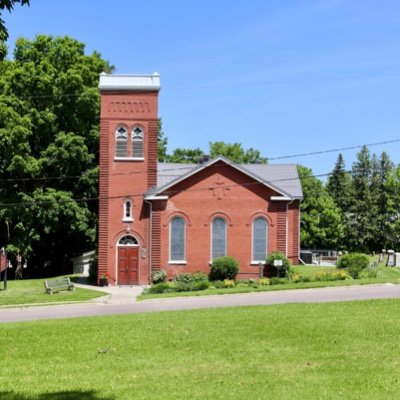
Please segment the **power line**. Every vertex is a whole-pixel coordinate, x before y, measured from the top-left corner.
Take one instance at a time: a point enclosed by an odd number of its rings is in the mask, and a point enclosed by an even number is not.
[[[172,89],[166,88],[165,90],[171,91],[188,90],[214,89],[219,88],[243,87],[250,86],[257,86],[295,84],[326,82],[343,81],[369,79],[383,78],[394,77],[399,77],[400,75],[399,73],[394,73],[392,74],[382,74],[360,75],[355,75],[349,76],[317,78],[301,79],[285,80],[267,81],[249,82],[239,83],[213,84],[201,86],[175,87]]]
[[[296,84],[327,82],[347,81],[369,79],[386,78],[399,77],[400,73],[393,73],[391,74],[383,74],[357,75],[333,77],[312,78],[306,79],[281,80],[271,81],[243,82],[244,83],[233,82],[222,84],[215,84],[181,87],[174,86],[173,88],[163,86],[163,91],[184,91],[208,89],[241,87],[260,86]],[[96,88],[86,87],[81,92],[71,93],[65,93],[42,95],[36,95],[28,96],[24,99],[46,99],[51,98],[74,97],[78,97],[82,95],[85,90]]]
[[[85,172],[84,171],[81,175],[71,176],[62,176],[42,177],[21,178],[4,178],[0,179],[0,183],[13,182],[24,182],[35,181],[39,181],[64,180],[79,179],[84,176],[85,176]]]
[[[339,148],[323,150],[312,152],[295,154],[293,155],[288,155],[269,158],[267,159],[269,160],[276,160],[292,158],[303,157],[307,156],[323,154],[343,151],[356,149],[364,147],[364,146],[369,147],[400,142],[400,138],[396,139],[385,141],[372,143],[368,144],[360,145],[350,146]]]
[[[273,157],[265,157],[270,161],[310,156],[344,151],[358,149],[364,146],[371,147],[388,144],[391,144],[400,142],[400,138],[390,140],[357,145],[338,148],[321,150],[311,152],[288,155]],[[66,180],[79,179],[87,174],[83,171],[81,175],[63,176],[43,177],[21,178],[8,178],[0,179],[0,182],[20,182],[37,181]],[[165,168],[159,171],[162,176],[166,172],[173,172],[186,170],[187,171],[201,166],[201,164],[187,163],[189,164],[181,163],[182,167]],[[110,176],[131,175],[135,175],[148,173],[148,170],[139,170],[141,171],[118,172],[110,174]],[[232,162],[230,162],[226,165],[248,165]],[[179,164],[178,162],[173,164]]]
[[[74,202],[80,203],[85,202],[107,200],[138,197],[142,197],[146,194],[143,192],[139,193],[134,193],[114,196],[85,198],[75,199],[74,198],[62,200],[57,199],[51,200],[45,200],[11,203],[0,203],[0,208],[12,208],[27,207],[35,205],[50,205],[56,203],[60,204]],[[260,181],[247,182],[240,184],[221,185],[209,187],[191,189],[171,190],[165,190],[169,195],[173,194],[177,194],[185,192],[195,192],[208,191],[214,189],[228,189],[236,187],[248,187],[257,185],[274,184],[278,182],[291,181],[298,181],[296,180],[324,177],[332,175],[332,172],[328,173],[312,175],[302,178],[298,177],[284,178],[260,182]]]

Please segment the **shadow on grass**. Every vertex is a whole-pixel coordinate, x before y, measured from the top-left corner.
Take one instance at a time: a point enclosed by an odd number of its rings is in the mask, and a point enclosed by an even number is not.
[[[76,276],[70,276],[70,281],[74,283],[78,283],[83,284],[90,286],[97,286],[97,282],[95,281],[90,280],[88,277]]]
[[[115,400],[115,397],[105,397],[95,391],[64,391],[60,392],[56,392],[44,393],[36,395],[26,395],[18,393],[12,392],[0,392],[0,399],[5,400]]]

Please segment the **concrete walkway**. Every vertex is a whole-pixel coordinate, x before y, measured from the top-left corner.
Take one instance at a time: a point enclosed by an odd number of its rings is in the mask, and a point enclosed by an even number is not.
[[[76,283],[75,285],[76,287],[99,291],[104,292],[104,296],[92,300],[92,302],[98,303],[111,304],[136,304],[136,297],[140,295],[143,291],[144,287],[140,286],[110,286],[102,287]]]

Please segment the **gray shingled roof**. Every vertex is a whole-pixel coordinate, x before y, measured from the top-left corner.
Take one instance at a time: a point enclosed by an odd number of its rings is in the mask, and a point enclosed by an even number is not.
[[[301,185],[296,166],[295,164],[236,164],[223,157],[219,157],[202,164],[158,163],[157,187],[150,189],[146,195],[155,195],[167,189],[177,183],[216,162],[221,160],[232,165],[232,166],[253,178],[262,182],[266,185],[286,196],[297,199],[302,199],[303,195]]]
[[[303,194],[301,184],[298,173],[296,164],[247,164],[243,166],[255,175],[260,177],[263,181],[272,183],[276,187],[287,193],[294,198],[303,198]]]

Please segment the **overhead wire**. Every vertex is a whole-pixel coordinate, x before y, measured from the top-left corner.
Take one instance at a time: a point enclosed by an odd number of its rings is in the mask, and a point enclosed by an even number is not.
[[[272,157],[265,157],[270,161],[304,157],[323,154],[352,150],[360,148],[364,146],[369,147],[395,143],[400,142],[400,138],[390,140],[331,149],[320,150],[311,152],[302,153]],[[346,77],[326,78],[307,80],[277,81],[268,81],[253,83],[242,83],[230,84],[226,86],[242,86],[263,85],[282,84],[305,83],[313,81],[331,81],[357,79],[365,79],[400,76],[400,74],[377,74],[375,75],[352,76]],[[81,175],[63,176],[7,178],[0,178],[0,182],[18,182],[41,181],[64,180],[80,179],[85,175],[85,171]],[[78,93],[64,93],[48,95],[38,95],[28,96],[27,98],[32,99],[66,97],[75,97],[80,96],[82,92]],[[13,203],[0,203],[0,207],[25,206],[35,204],[48,204],[57,200],[49,200],[48,201]],[[175,172],[179,170],[186,170],[193,168],[193,164],[182,164],[182,167],[168,168],[163,168],[162,173],[169,172]],[[122,172],[110,174],[110,176],[125,175],[134,175],[147,173],[149,171],[143,170],[141,171],[134,171]],[[72,199],[65,200],[66,202],[74,201],[76,202],[97,201],[102,199],[100,196],[94,198]],[[222,87],[225,85],[210,85],[201,87],[200,85],[191,89],[197,89],[215,87]],[[332,173],[326,173],[310,176],[311,177],[326,177]],[[134,197],[144,195],[144,193],[130,195]],[[177,88],[174,90],[186,90],[191,88]],[[258,184],[261,182],[253,182],[249,184]],[[128,195],[123,195],[117,197],[125,197]],[[210,190],[208,189],[196,189],[199,190]],[[64,200],[58,200],[59,202],[63,202]],[[273,180],[268,183],[273,183]]]
[[[37,205],[45,205],[57,203],[59,204],[73,202],[85,202],[107,200],[127,198],[142,197],[146,194],[144,191],[139,193],[135,193],[112,196],[102,196],[87,198],[83,198],[75,199],[77,198],[48,200],[30,201],[11,203],[0,203],[0,208],[10,208],[27,207]],[[328,173],[318,174],[301,178],[297,177],[283,178],[265,181],[256,181],[233,184],[203,187],[203,188],[182,189],[176,190],[165,190],[170,195],[186,192],[196,192],[207,191],[215,189],[228,189],[236,187],[248,187],[250,186],[274,184],[286,181],[293,181],[301,179],[307,179],[325,177],[332,175],[332,172]]]
[[[286,159],[311,156],[357,149],[364,147],[371,147],[388,144],[398,143],[400,142],[400,138],[366,144],[362,144],[337,148],[320,150],[312,152],[302,153],[272,157],[266,157],[268,161],[272,161]],[[26,182],[31,181],[62,180],[79,179],[86,175],[86,171],[80,175],[43,177],[17,178],[0,178],[0,182]],[[171,172],[187,170],[194,168],[194,165],[201,167],[201,164],[187,163],[181,163],[182,167],[167,168],[163,168],[161,172],[164,176],[164,172]],[[148,173],[148,170],[141,170],[137,171],[117,172],[109,174],[110,176],[131,175],[135,175]],[[235,165],[239,163],[232,162],[227,165]],[[178,163],[170,163],[173,164],[180,164]],[[167,161],[165,164],[169,164]]]
[[[371,147],[381,145],[396,143],[400,142],[400,138],[396,138],[398,139],[395,139],[384,141],[366,144],[360,145],[349,146],[338,148],[323,150],[312,152],[294,154],[268,158],[269,162],[271,160],[277,160],[293,158],[304,157],[313,155],[317,155],[344,151],[358,149],[364,147]]]
[[[390,73],[386,74],[382,73],[383,74],[355,75],[332,77],[311,78],[268,81],[246,82],[229,82],[222,84],[214,84],[191,86],[181,86],[181,87],[174,85],[173,88],[163,85],[163,91],[181,91],[226,88],[276,85],[296,84],[326,82],[331,82],[355,80],[385,78],[400,77],[400,73]],[[26,96],[25,99],[32,99],[68,97],[78,97],[83,94],[84,90],[91,89],[96,89],[94,88],[86,87],[80,92],[36,95]]]

